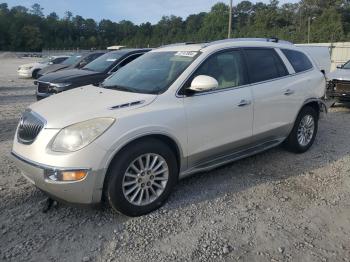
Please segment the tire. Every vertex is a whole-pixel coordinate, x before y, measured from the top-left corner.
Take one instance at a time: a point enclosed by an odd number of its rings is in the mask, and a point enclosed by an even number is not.
[[[32,72],[32,77],[33,79],[37,79],[38,77],[38,73],[40,70],[41,69],[37,69]]]
[[[314,141],[317,134],[318,128],[318,121],[319,117],[318,114],[314,108],[310,106],[305,106],[298,115],[293,128],[290,134],[284,143],[287,149],[295,153],[303,153],[307,151],[312,145]],[[309,129],[313,131],[311,136],[310,131],[307,132],[306,138],[303,143],[302,138],[298,139],[298,129],[300,133],[303,129],[301,125],[305,124],[306,128],[312,124],[307,125],[305,121],[310,120],[310,116],[313,122],[313,127]]]
[[[142,140],[131,144],[120,152],[112,163],[108,171],[105,186],[105,196],[110,206],[115,210],[127,216],[138,216],[146,214],[162,206],[170,194],[178,179],[178,168],[175,154],[166,144],[159,140],[153,139]],[[148,171],[146,166],[151,167],[154,161],[158,161],[154,165],[152,170]],[[140,165],[140,157],[145,169]],[[163,170],[169,170],[159,174],[156,173]],[[157,170],[156,168],[159,164],[163,164]],[[136,170],[130,166],[133,164]],[[160,184],[163,189],[158,188]],[[136,172],[139,171],[144,170],[144,172]],[[132,191],[135,186],[137,188]]]

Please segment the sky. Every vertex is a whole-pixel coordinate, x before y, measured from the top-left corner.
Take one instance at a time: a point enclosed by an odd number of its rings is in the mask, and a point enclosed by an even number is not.
[[[145,22],[157,23],[163,15],[173,15],[180,16],[184,18],[191,14],[195,14],[203,11],[208,12],[213,5],[220,1],[216,0],[0,0],[0,3],[5,2],[11,7],[18,5],[24,6],[28,8],[35,3],[40,4],[44,9],[44,14],[46,15],[52,12],[56,12],[60,17],[64,16],[65,11],[71,11],[75,15],[79,15],[85,18],[92,18],[98,21],[105,19],[109,19],[115,22],[123,20],[129,20],[136,24],[139,24]],[[280,0],[280,3],[292,2],[296,2],[296,0]],[[259,0],[268,4],[269,0]],[[223,2],[230,2],[227,0],[220,0]],[[238,2],[234,0],[234,5]],[[252,2],[256,2],[256,0],[251,0]]]

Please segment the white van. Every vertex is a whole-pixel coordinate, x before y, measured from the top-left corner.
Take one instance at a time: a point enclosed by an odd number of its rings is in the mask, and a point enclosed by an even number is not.
[[[295,45],[304,51],[309,54],[314,61],[318,68],[327,75],[328,74],[330,73],[331,65],[331,58],[330,51],[329,47],[325,46],[317,46],[298,44],[300,45]]]

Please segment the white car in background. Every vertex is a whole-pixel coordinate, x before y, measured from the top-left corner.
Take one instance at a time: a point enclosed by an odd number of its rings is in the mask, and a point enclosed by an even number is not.
[[[48,66],[49,65],[55,64],[59,64],[68,58],[70,56],[52,56],[39,62],[30,63],[19,66],[18,70],[17,70],[19,77],[26,78],[37,78],[37,73],[42,69]]]

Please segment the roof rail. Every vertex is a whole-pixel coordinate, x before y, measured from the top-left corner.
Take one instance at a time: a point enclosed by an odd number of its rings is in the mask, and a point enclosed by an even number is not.
[[[248,41],[252,41],[269,42],[278,43],[289,44],[293,45],[293,43],[288,41],[283,40],[279,40],[279,39],[275,37],[270,37],[272,38],[234,38],[219,40],[211,42],[205,44],[205,47],[215,44],[225,43],[230,42],[235,42]]]
[[[168,44],[160,46],[161,47],[168,47],[175,46],[186,45],[197,44],[201,44],[203,45],[207,43],[208,42],[181,42],[183,43],[178,43]]]

